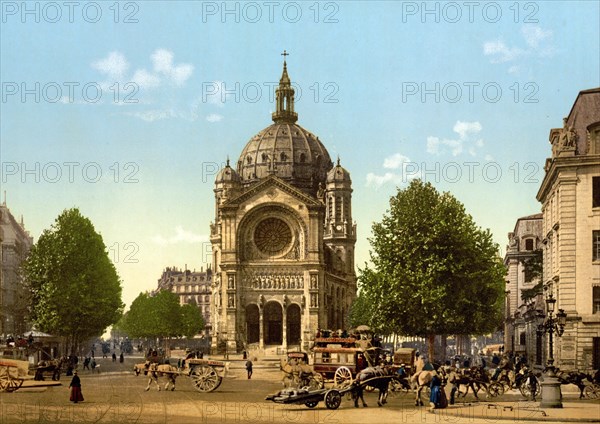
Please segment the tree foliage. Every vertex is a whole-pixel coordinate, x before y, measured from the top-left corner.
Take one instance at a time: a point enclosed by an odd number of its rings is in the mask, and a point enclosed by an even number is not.
[[[81,215],[77,208],[63,211],[49,230],[44,230],[38,241],[33,247],[23,267],[25,278],[31,293],[30,313],[33,321],[40,330],[52,334],[66,337],[68,346],[73,350],[85,339],[101,335],[105,329],[120,318],[123,306],[121,299],[122,287],[115,268],[108,256],[105,244],[89,219]]]
[[[476,226],[471,216],[467,214],[463,205],[449,193],[440,193],[429,183],[414,179],[410,185],[390,199],[390,208],[379,222],[373,224],[373,236],[370,240],[372,250],[370,254],[372,265],[360,270],[359,281],[362,292],[370,304],[372,326],[384,332],[429,337],[438,334],[482,334],[495,330],[502,319],[502,311],[505,269],[498,254],[498,246],[493,242],[491,233]]]
[[[133,301],[129,311],[125,313],[119,325],[130,337],[139,338],[152,338],[156,337],[167,338],[184,336],[192,337],[200,332],[204,327],[204,321],[198,307],[192,304],[180,305],[178,295],[166,290],[161,290],[155,296],[151,296],[147,293],[142,293]]]

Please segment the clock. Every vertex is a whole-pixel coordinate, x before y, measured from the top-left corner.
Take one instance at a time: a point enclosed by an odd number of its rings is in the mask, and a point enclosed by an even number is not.
[[[255,227],[253,238],[254,238],[254,243],[259,251],[263,254],[270,256],[280,256],[286,253],[292,243],[292,232],[288,224],[279,218],[271,217],[263,220]]]

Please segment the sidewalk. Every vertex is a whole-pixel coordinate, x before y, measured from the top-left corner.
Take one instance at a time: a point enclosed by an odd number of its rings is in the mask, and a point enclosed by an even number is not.
[[[538,402],[527,401],[513,402],[499,402],[485,401],[451,405],[447,408],[442,410],[435,410],[435,414],[448,417],[479,418],[490,420],[532,421],[541,422],[547,421],[556,422],[600,422],[600,401],[592,403],[588,402],[575,402],[573,401],[563,402],[563,408],[547,408],[541,409]]]

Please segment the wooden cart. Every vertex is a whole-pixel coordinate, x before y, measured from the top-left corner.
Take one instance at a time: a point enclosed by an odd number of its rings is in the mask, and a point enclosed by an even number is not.
[[[26,361],[0,358],[0,392],[12,392],[18,390],[22,385],[25,379],[29,379],[28,374],[29,363]]]

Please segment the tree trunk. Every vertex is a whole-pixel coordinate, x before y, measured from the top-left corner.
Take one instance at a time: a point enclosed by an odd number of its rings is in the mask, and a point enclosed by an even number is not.
[[[435,334],[430,334],[427,336],[428,350],[428,358],[429,362],[433,362],[435,358]]]
[[[447,336],[446,334],[442,334],[441,337],[441,351],[440,356],[442,365],[445,361],[447,356]]]

